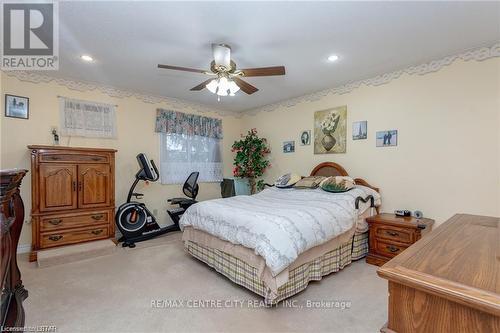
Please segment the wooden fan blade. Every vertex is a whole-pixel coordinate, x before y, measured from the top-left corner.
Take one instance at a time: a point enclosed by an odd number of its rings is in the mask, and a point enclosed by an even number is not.
[[[189,90],[193,91],[199,91],[205,88],[208,83],[214,79],[211,79],[213,78],[209,79],[194,87]]]
[[[247,69],[243,69],[239,70],[239,71],[243,72],[243,76],[247,77],[262,76],[264,76],[285,75],[285,67],[283,66],[276,66],[272,67],[252,68]]]
[[[237,85],[239,86],[242,91],[250,95],[251,94],[252,94],[259,90],[259,89],[248,83],[238,77],[234,76],[236,77],[232,77],[232,78]]]
[[[207,72],[204,70],[196,69],[184,67],[174,66],[159,64],[158,63],[158,68],[166,69],[183,71],[199,73],[205,74]]]

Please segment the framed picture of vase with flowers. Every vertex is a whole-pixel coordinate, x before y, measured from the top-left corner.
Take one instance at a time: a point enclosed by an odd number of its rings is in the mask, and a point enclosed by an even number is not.
[[[334,108],[315,112],[314,117],[314,153],[317,154],[342,153],[346,153],[347,129],[347,106],[342,106]]]

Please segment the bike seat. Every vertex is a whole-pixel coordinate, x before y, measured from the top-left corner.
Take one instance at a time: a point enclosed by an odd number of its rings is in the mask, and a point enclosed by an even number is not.
[[[192,204],[196,203],[196,201],[192,199],[186,198],[171,198],[173,199],[168,199],[168,202],[175,205],[175,204],[179,204],[183,205],[188,204]]]

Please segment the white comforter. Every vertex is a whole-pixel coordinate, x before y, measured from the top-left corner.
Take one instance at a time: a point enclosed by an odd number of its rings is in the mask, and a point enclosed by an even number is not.
[[[321,244],[352,229],[357,221],[358,212],[355,208],[355,199],[359,196],[365,197],[370,194],[376,199],[376,205],[380,204],[380,197],[378,193],[367,187],[357,186],[353,189],[344,193],[329,193],[319,189],[312,190],[298,189],[284,189],[270,188],[251,196],[237,196],[229,198],[212,200],[200,202],[190,207],[183,215],[180,221],[181,228],[188,226],[204,231],[221,239],[253,249],[255,253],[263,257],[274,276],[278,274],[295,260],[300,254],[313,247]],[[365,204],[360,202],[359,214],[369,207],[369,202]]]

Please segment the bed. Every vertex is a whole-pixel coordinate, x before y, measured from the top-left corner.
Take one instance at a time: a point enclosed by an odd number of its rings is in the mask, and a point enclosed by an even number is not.
[[[368,227],[365,218],[374,214],[381,202],[378,188],[372,186],[363,179],[355,178],[356,186],[348,192],[340,193],[329,193],[319,189],[280,189],[272,187],[252,196],[241,196],[200,202],[190,207],[182,217],[180,223],[183,233],[182,237],[186,251],[195,258],[205,263],[235,283],[240,285],[263,297],[266,304],[273,305],[305,289],[310,282],[320,280],[325,276],[342,269],[354,261],[362,258],[368,253]],[[310,176],[349,176],[342,166],[332,162],[326,162],[314,167]]]

